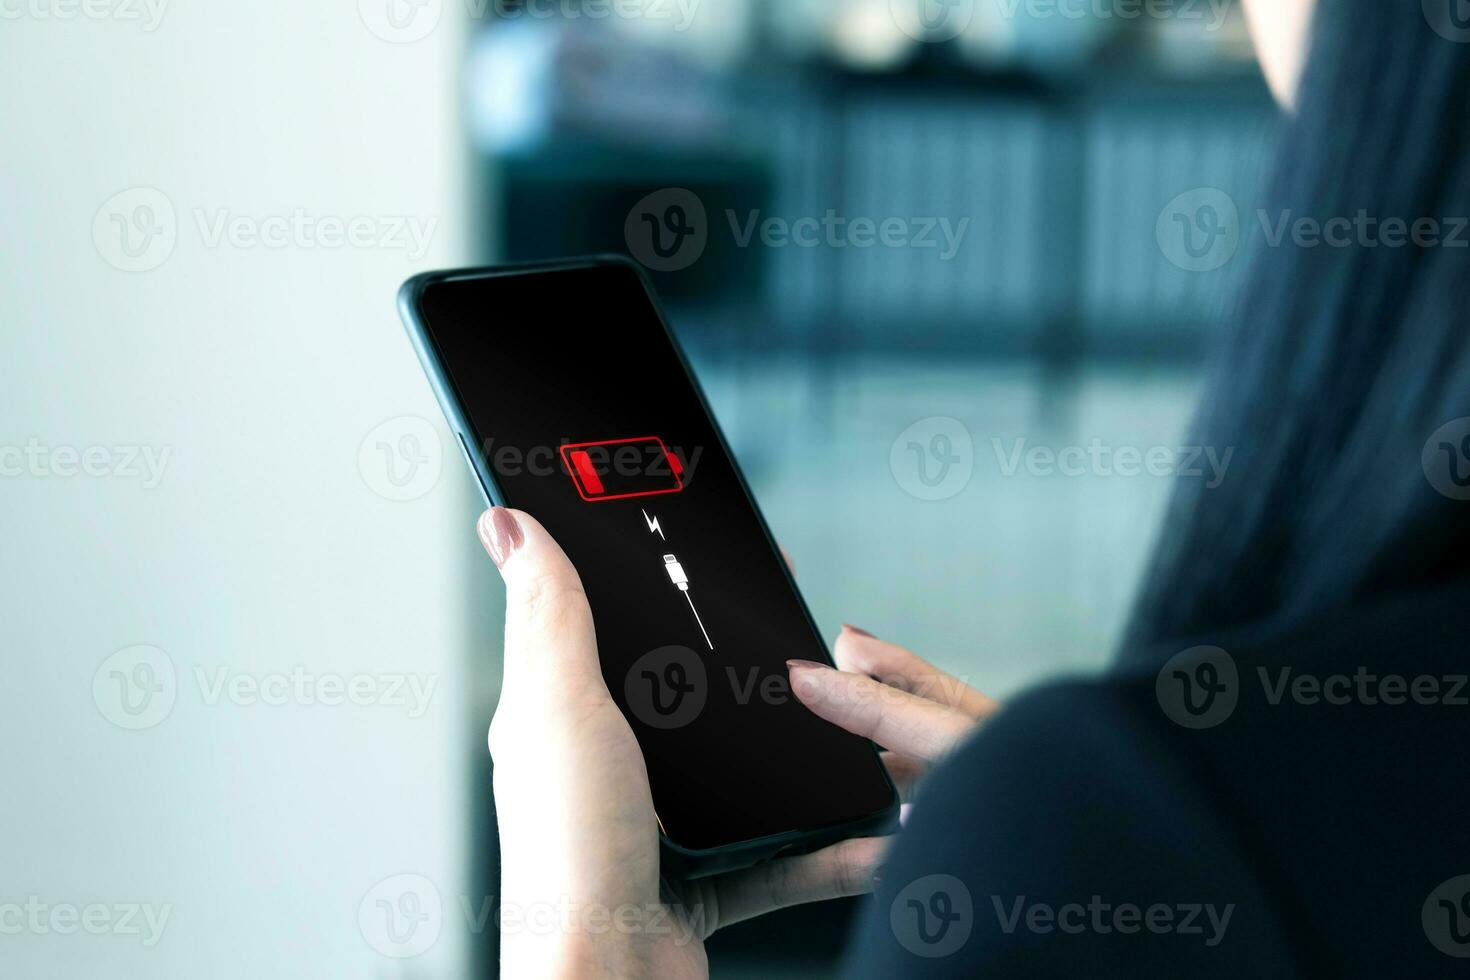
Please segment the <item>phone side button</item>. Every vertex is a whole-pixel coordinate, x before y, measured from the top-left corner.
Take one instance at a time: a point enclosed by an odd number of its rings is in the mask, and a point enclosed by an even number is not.
[[[464,458],[477,483],[480,487],[487,506],[494,506],[493,500],[468,449],[468,445],[462,432],[455,432]]]

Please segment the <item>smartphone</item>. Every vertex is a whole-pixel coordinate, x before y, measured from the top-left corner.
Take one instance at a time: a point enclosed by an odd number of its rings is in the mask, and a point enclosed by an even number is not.
[[[641,744],[661,835],[663,872],[688,878],[728,870],[892,827],[898,812],[898,796],[872,744],[816,717],[791,694],[786,665],[789,658],[831,663],[828,651],[644,275],[629,259],[600,257],[521,266],[437,272],[413,277],[400,291],[400,309],[419,358],[488,502],[530,512],[557,538],[580,574],[593,613],[603,677]]]

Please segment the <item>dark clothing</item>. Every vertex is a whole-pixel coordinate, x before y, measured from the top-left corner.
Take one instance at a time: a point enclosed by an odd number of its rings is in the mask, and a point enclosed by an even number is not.
[[[926,782],[849,949],[846,977],[1420,977],[1470,974],[1470,934],[1470,876],[1470,837],[1470,630],[1470,582],[1428,593],[1400,596],[1288,633],[1266,629],[1201,639],[1226,651],[1235,668],[1236,705],[1213,727],[1189,729],[1171,720],[1176,692],[1190,679],[1196,709],[1205,703],[1198,685],[1211,684],[1227,700],[1228,667],[1218,653],[1203,653],[1180,665],[1046,687],[1009,704]],[[1338,704],[1311,701],[1314,677]],[[1156,666],[1191,644],[1182,644],[1153,660]]]

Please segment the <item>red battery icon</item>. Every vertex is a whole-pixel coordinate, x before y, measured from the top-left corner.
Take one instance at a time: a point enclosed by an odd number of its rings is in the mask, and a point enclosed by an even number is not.
[[[677,493],[683,489],[684,467],[677,455],[670,451],[658,436],[639,437],[562,445],[560,452],[566,469],[582,501],[595,502]]]

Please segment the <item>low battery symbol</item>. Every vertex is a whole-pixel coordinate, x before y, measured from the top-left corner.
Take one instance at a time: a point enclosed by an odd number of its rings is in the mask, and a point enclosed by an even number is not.
[[[689,594],[689,579],[682,565],[674,554],[665,554],[663,558],[666,570],[672,582],[685,596],[709,648],[714,649],[707,632]]]
[[[599,502],[677,493],[685,488],[685,470],[678,454],[672,451],[656,436],[566,444],[559,448],[565,467],[582,501]]]

